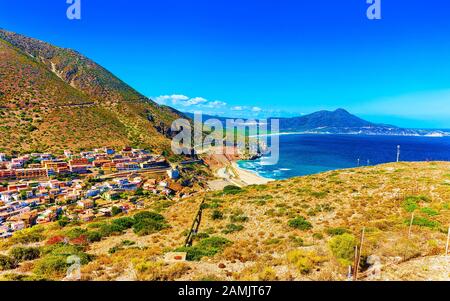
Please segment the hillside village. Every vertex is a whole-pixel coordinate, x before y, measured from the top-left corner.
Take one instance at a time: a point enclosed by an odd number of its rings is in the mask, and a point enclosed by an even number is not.
[[[163,198],[178,199],[190,196],[193,191],[191,182],[181,179],[186,166],[190,164],[201,163],[201,161],[184,161],[177,165],[170,164],[164,156],[153,154],[145,150],[127,147],[118,152],[111,148],[102,148],[75,154],[70,151],[64,151],[64,155],[58,156],[46,153],[34,153],[12,158],[0,153],[0,238],[9,238],[14,232],[40,224],[50,223],[56,221],[63,225],[74,221],[87,222],[96,218],[113,216],[123,212],[127,213],[143,206],[140,196],[158,196]]]

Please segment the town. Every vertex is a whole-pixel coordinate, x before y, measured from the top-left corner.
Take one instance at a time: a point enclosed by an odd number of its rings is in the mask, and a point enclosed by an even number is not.
[[[45,153],[34,153],[12,158],[0,153],[0,238],[8,238],[16,231],[36,225],[57,221],[62,225],[72,222],[88,222],[97,218],[111,216],[121,213],[143,208],[144,204],[138,196],[155,196],[176,200],[190,196],[194,191],[188,187],[191,183],[187,180],[183,180],[181,175],[186,166],[203,162],[199,160],[190,160],[181,162],[177,165],[169,163],[163,155],[156,155],[146,150],[127,147],[118,152],[113,149],[105,147],[100,149],[74,154],[70,151],[66,150],[63,155],[57,156]]]

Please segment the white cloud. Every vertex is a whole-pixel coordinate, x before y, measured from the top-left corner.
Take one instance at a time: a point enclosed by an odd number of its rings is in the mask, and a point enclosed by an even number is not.
[[[201,97],[196,97],[194,98],[188,99],[181,103],[182,105],[186,106],[190,106],[202,104],[209,102],[207,100]]]
[[[222,101],[212,101],[208,103],[205,106],[209,108],[221,108],[227,106],[227,103]]]
[[[244,110],[244,107],[240,106],[234,106],[230,109],[233,111],[240,111]]]
[[[254,112],[258,113],[262,111],[263,110],[259,107],[252,107],[251,111]]]

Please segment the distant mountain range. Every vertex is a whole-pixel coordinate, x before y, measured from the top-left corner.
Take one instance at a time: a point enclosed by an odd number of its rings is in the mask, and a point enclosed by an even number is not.
[[[280,122],[280,133],[293,132],[315,134],[343,134],[366,135],[386,135],[409,136],[450,136],[450,130],[411,129],[402,128],[392,125],[380,124],[369,122],[349,113],[344,109],[338,109],[334,111],[327,111],[325,110],[298,117],[286,118],[268,118],[269,123],[273,119],[278,119]],[[227,118],[208,115],[203,115],[203,119],[215,118],[221,120],[224,125]],[[193,118],[193,114],[189,113],[183,113],[191,118]]]
[[[98,64],[74,50],[57,47],[42,41],[0,29],[0,152],[61,151],[66,148],[76,150],[105,146],[119,148],[127,145],[154,149],[155,151],[170,150],[171,122],[180,117],[175,110],[157,104],[135,90]]]

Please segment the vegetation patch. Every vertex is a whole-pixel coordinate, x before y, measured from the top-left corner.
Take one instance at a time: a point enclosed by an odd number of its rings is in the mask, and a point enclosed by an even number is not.
[[[318,256],[315,252],[311,251],[309,252],[301,250],[293,250],[287,254],[287,259],[289,263],[294,265],[298,269],[301,274],[308,274],[315,269],[317,265],[318,265],[326,260],[324,257]]]
[[[347,233],[343,233],[345,234],[334,236],[329,242],[329,246],[333,254],[338,260],[342,265],[346,266],[351,265],[352,261],[354,257],[355,246],[357,245],[357,240],[354,235]]]
[[[300,216],[298,218],[292,219],[288,222],[288,225],[293,228],[295,228],[301,230],[309,230],[313,228],[312,224],[305,219],[304,217]]]
[[[31,247],[14,247],[10,252],[10,256],[15,260],[18,262],[33,260],[39,258],[41,254],[41,252],[39,248]]]
[[[226,239],[227,238],[213,236],[215,237],[206,238],[200,241],[195,245],[190,247],[185,247],[179,248],[175,251],[188,253],[186,259],[190,261],[200,261],[204,257],[208,257],[216,255],[218,253],[223,251],[225,247],[229,246],[232,242]]]

